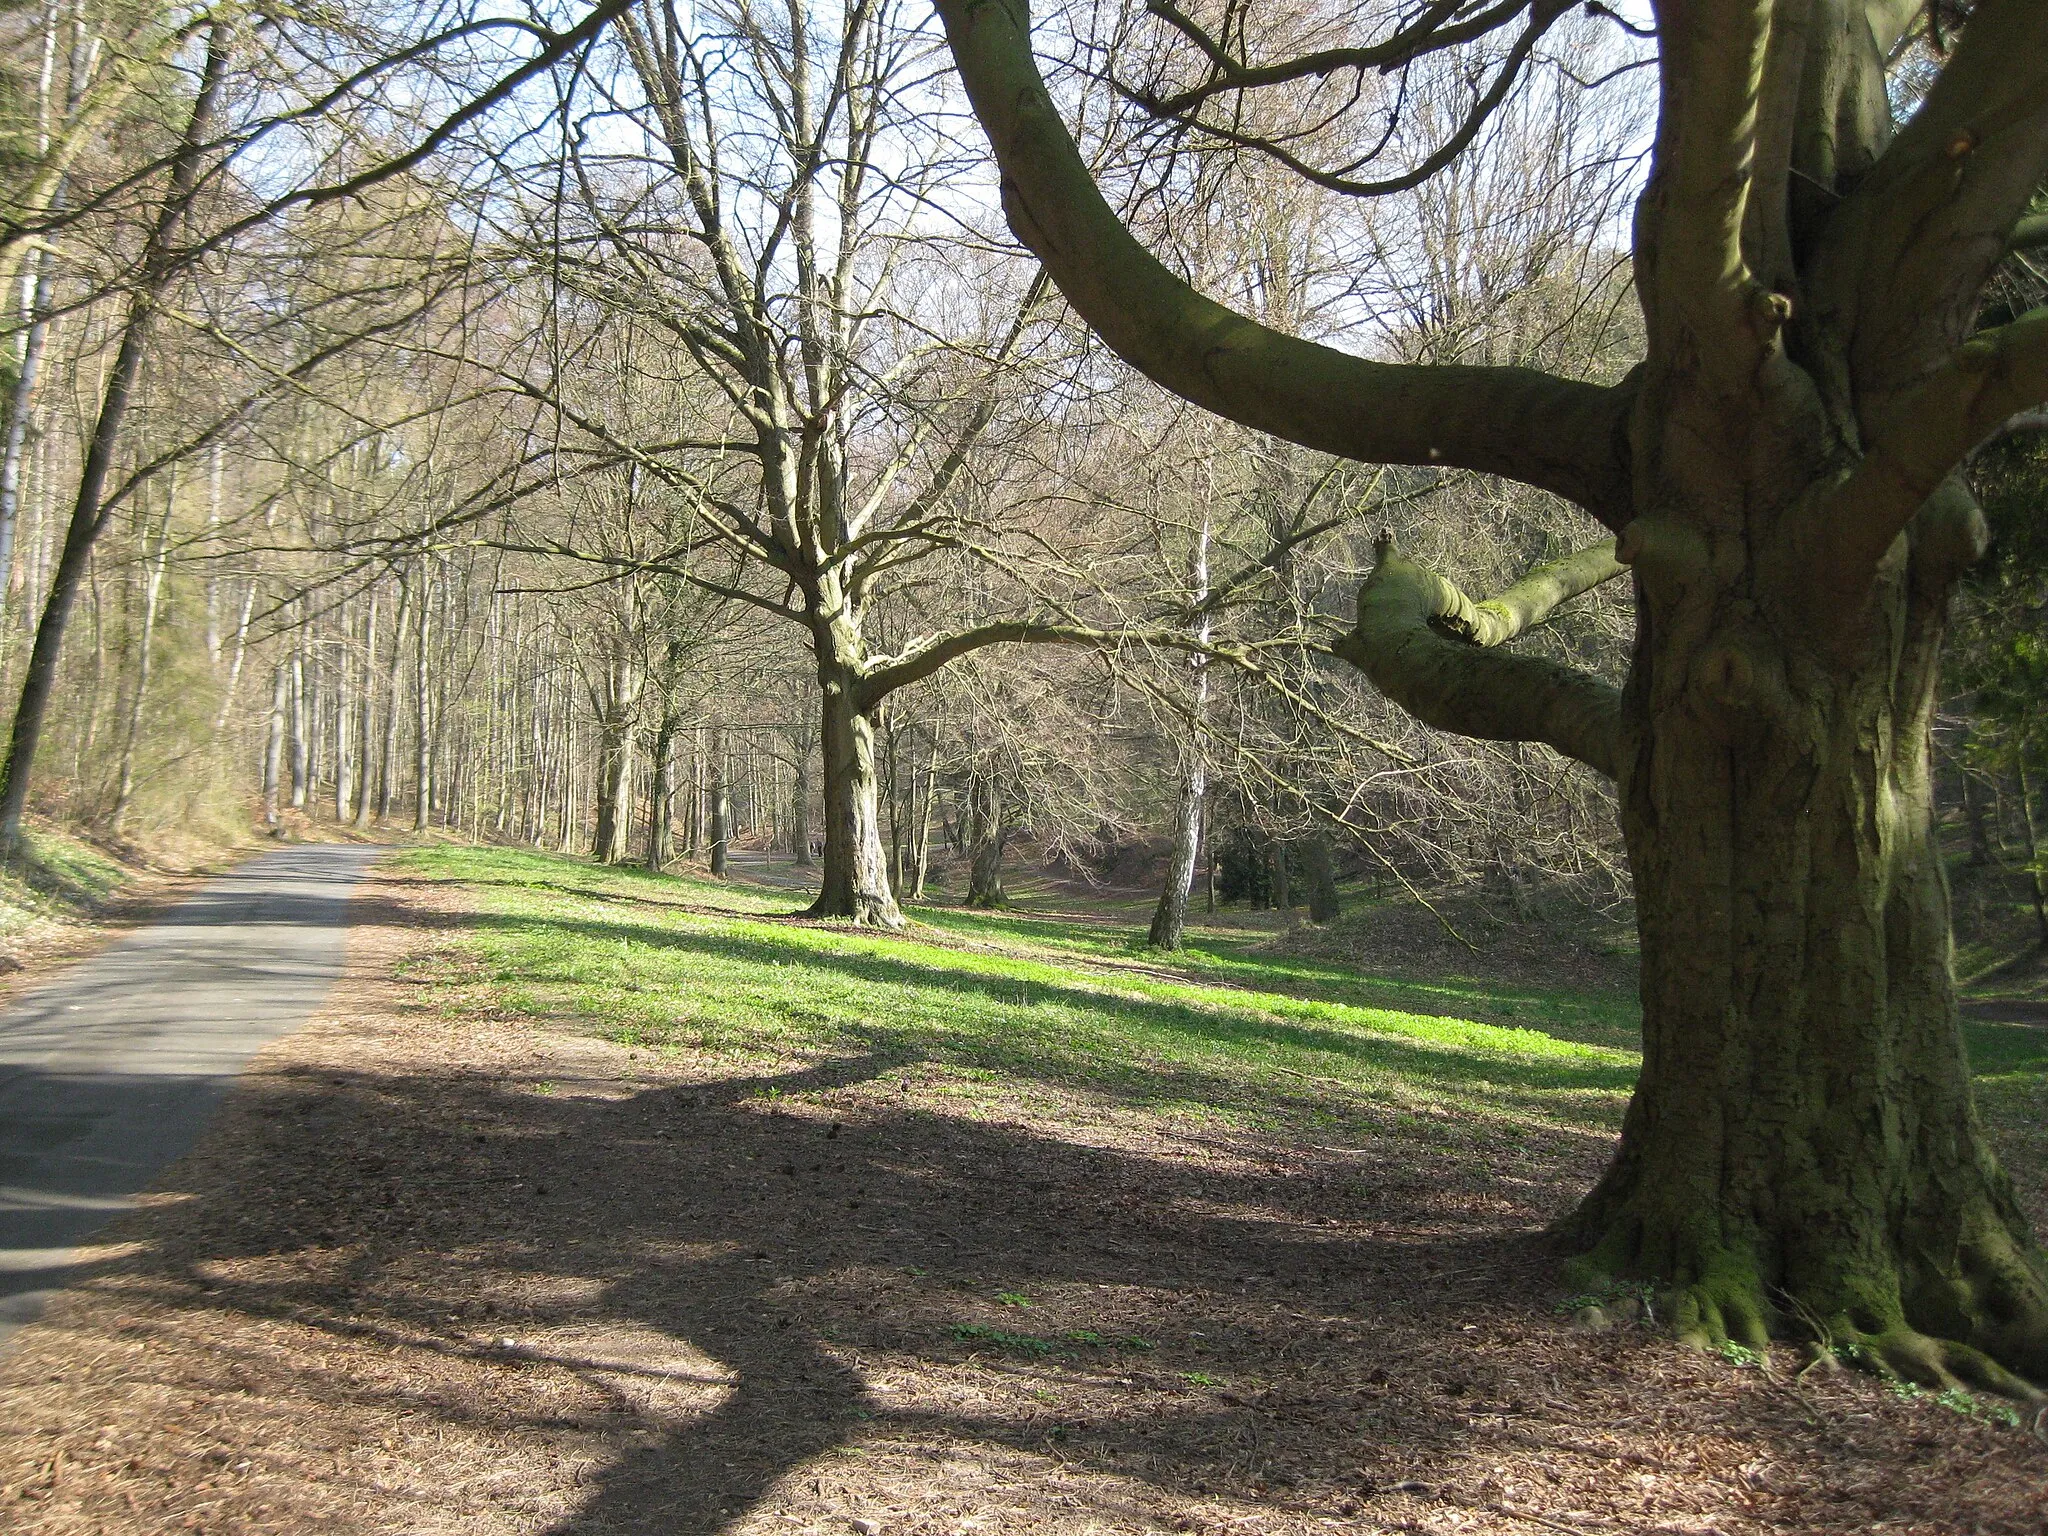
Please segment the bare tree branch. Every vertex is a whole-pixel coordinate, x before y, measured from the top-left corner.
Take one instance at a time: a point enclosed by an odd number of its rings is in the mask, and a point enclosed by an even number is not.
[[[1002,165],[1004,206],[1016,235],[1038,255],[1073,306],[1125,360],[1170,390],[1234,420],[1308,447],[1376,462],[1448,465],[1501,474],[1566,496],[1616,528],[1626,521],[1629,489],[1622,424],[1633,392],[1629,387],[1607,389],[1521,368],[1399,365],[1374,362],[1273,330],[1200,295],[1143,248],[1106,202],[1046,91],[1023,23],[1001,0],[937,0],[969,96]]]

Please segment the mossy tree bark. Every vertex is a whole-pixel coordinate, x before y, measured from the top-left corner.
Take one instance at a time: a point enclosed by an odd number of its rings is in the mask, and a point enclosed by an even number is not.
[[[1643,573],[1644,631],[1620,718],[1624,828],[1637,887],[1643,961],[1644,1065],[1617,1157],[1601,1184],[1559,1229],[1595,1273],[1655,1275],[1676,1286],[1676,1326],[1695,1338],[1761,1344],[1790,1297],[1811,1329],[1872,1350],[1913,1379],[2014,1388],[2013,1373],[2048,1381],[2048,1299],[2041,1262],[1977,1121],[1951,983],[1948,893],[1933,830],[1929,727],[1947,585],[1906,556],[1891,560],[1852,643],[1802,632],[1750,579],[1715,581],[1704,569]]]
[[[1542,742],[1616,780],[1641,917],[1645,1060],[1612,1168],[1558,1231],[1592,1271],[1650,1277],[1670,1288],[1680,1331],[1704,1343],[1804,1330],[1917,1380],[2025,1392],[2048,1379],[2048,1261],[2029,1236],[1976,1117],[1951,980],[1948,898],[1931,823],[1930,712],[1950,585],[1982,551],[1983,518],[1955,470],[1976,443],[2048,395],[2048,310],[1973,335],[1982,294],[2048,173],[2048,9],[2031,0],[1981,0],[1910,119],[1894,131],[1886,68],[1926,9],[1916,0],[1662,0],[1655,6],[1662,110],[1633,253],[1648,349],[1626,383],[1606,389],[1522,370],[1377,364],[1285,336],[1201,297],[1139,246],[1096,189],[1039,76],[1020,8],[1000,0],[937,0],[971,98],[1001,163],[1008,217],[1081,314],[1130,362],[1182,396],[1289,440],[1355,458],[1500,473],[1573,499],[1617,534],[1479,603],[1384,543],[1340,653],[1424,722],[1473,736]],[[1636,586],[1638,630],[1625,689],[1506,645],[1570,599],[1627,571]],[[1170,112],[1329,72],[1326,57],[1223,65]],[[1427,18],[1350,67],[1397,67],[1450,23]],[[1535,37],[1566,8],[1539,4],[1499,13]]]
[[[874,729],[860,675],[849,665],[822,651],[818,667],[822,698],[825,832],[820,891],[808,914],[890,929],[902,928],[904,921],[889,882],[880,822],[880,783],[876,760]]]
[[[1010,820],[1003,786],[995,770],[976,775],[970,790],[969,820],[972,829],[969,839],[970,871],[966,902],[969,906],[992,910],[1008,905],[1001,864],[1010,834]]]

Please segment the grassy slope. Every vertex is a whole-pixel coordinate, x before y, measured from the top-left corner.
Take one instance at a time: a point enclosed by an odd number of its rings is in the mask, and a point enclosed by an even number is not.
[[[1613,994],[1498,987],[1471,980],[1425,985],[1259,952],[1257,935],[1197,929],[1185,954],[1164,960],[1143,950],[1137,928],[1081,918],[920,908],[912,935],[891,938],[788,920],[789,890],[661,876],[500,849],[434,848],[405,855],[414,873],[470,884],[484,909],[463,969],[474,1005],[526,1016],[574,1019],[630,1044],[779,1057],[862,1056],[883,1072],[921,1063],[971,1092],[1026,1093],[1036,1084],[1087,1089],[1155,1112],[1344,1135],[1393,1124],[1441,1128],[1441,1143],[1471,1155],[1516,1145],[1525,1129],[1600,1135],[1615,1128],[1636,1068],[1634,1010]],[[2048,1095],[2048,1054],[2041,1031],[2020,1024],[1968,1025],[1987,1112],[2003,1135],[2031,1143]],[[1526,1028],[1479,1020],[1526,1019]]]
[[[18,949],[67,926],[92,919],[131,876],[130,870],[88,843],[44,829],[28,831],[30,857],[21,868],[0,869],[0,954],[12,955]]]
[[[1105,1092],[1129,1104],[1188,1115],[1323,1127],[1457,1119],[1483,1143],[1512,1144],[1523,1121],[1597,1133],[1616,1124],[1635,1065],[1611,1001],[1574,1009],[1565,997],[1506,999],[1552,1020],[1548,1031],[1475,1022],[1450,1005],[1419,1012],[1423,990],[1296,960],[1261,960],[1246,937],[1207,932],[1172,966],[1144,954],[1134,933],[1091,922],[920,909],[921,930],[900,938],[780,920],[793,904],[787,891],[664,877],[524,853],[451,847],[406,855],[414,872],[471,883],[486,913],[470,944],[492,1007],[521,1014],[582,1019],[627,1042],[779,1056],[871,1056],[890,1066],[927,1062],[963,1083],[1004,1081],[1012,1092],[1038,1082]]]

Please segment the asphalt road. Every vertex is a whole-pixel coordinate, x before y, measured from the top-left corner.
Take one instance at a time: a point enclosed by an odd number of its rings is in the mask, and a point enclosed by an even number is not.
[[[359,845],[312,845],[264,853],[209,883],[151,925],[126,936],[0,1011],[0,1339],[35,1315],[48,1295],[84,1270],[78,1247],[111,1221],[198,1137],[227,1087],[258,1048],[303,1024],[319,1009],[343,967],[349,895],[379,850]]]

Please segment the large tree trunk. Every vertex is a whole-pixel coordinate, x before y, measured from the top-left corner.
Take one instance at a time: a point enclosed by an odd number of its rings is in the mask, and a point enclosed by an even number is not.
[[[1623,717],[1623,823],[1636,885],[1642,953],[1644,1062],[1615,1163],[1561,1230],[1604,1273],[1644,1273],[1674,1283],[1680,1333],[1762,1345],[1781,1297],[1795,1298],[1805,1325],[1922,1381],[2017,1386],[1993,1361],[2048,1381],[2048,1297],[2036,1249],[1978,1122],[1952,985],[1948,891],[1933,826],[1930,724],[1947,584],[1894,558],[1855,654],[1754,622],[1754,608],[1692,567],[1690,586],[1649,571],[1640,584],[1646,611]]]
[[[1009,904],[1002,874],[1002,860],[1010,832],[1002,790],[992,774],[975,781],[972,790],[972,821],[970,873],[966,902],[968,906],[996,910]]]
[[[889,884],[880,824],[879,787],[872,720],[862,711],[853,673],[821,656],[819,666],[821,689],[821,744],[824,762],[825,841],[821,888],[807,915],[893,929],[905,924]]]
[[[1010,223],[1108,345],[1164,386],[1256,429],[1358,460],[1500,473],[1574,501],[1620,536],[1541,570],[1484,605],[1384,551],[1339,650],[1423,723],[1481,738],[1543,743],[1616,780],[1641,917],[1645,1056],[1614,1166],[1562,1231],[1588,1253],[1588,1273],[1631,1273],[1669,1285],[1682,1334],[1760,1344],[1781,1298],[1780,1321],[1923,1381],[2027,1390],[2013,1369],[2048,1383],[2048,1258],[2032,1242],[1978,1124],[1953,995],[1946,887],[1931,824],[1929,713],[1948,587],[1983,548],[1983,517],[1955,474],[1978,444],[2048,396],[2048,310],[1979,330],[1993,274],[2015,246],[2048,241],[2048,222],[2027,215],[2048,169],[2048,12],[2037,0],[1978,3],[1925,95],[1900,125],[1886,77],[1927,6],[1658,5],[1659,119],[1632,244],[1646,355],[1608,390],[1518,368],[1385,365],[1314,346],[1208,301],[1140,246],[1103,197],[1035,67],[1025,6],[936,0],[971,100],[998,153]],[[1637,643],[1625,694],[1576,667],[1493,649],[1617,571],[1635,568]],[[1275,65],[1281,90],[1308,76]]]
[[[674,708],[665,708],[660,718],[652,747],[649,797],[646,865],[651,872],[662,872],[673,862],[675,855],[673,824],[674,783],[673,762],[675,741],[681,722]]]
[[[710,875],[723,879],[728,873],[731,822],[731,804],[723,726],[714,726],[711,731],[706,761],[707,788],[708,864]]]

